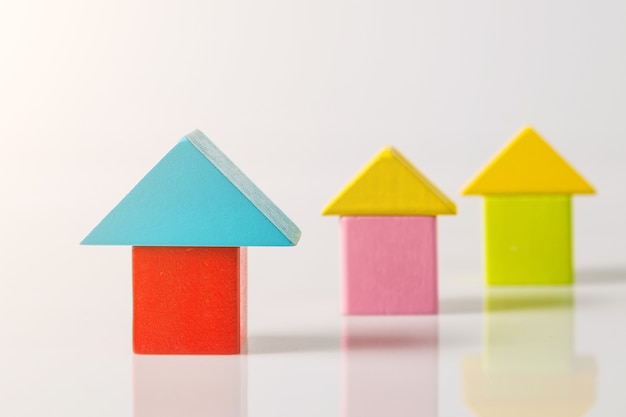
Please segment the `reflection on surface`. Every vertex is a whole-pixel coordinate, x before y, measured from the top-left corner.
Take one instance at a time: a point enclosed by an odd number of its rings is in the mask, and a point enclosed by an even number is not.
[[[489,288],[485,294],[485,307],[482,356],[468,356],[463,359],[462,370],[464,399],[467,406],[478,417],[515,417],[519,416],[548,417],[579,417],[585,415],[592,405],[594,398],[596,365],[593,357],[577,356],[574,350],[574,320],[573,309],[574,301],[571,288],[547,288]]]
[[[247,374],[246,359],[245,355],[221,356],[200,356],[188,355],[182,356],[134,355],[133,360],[134,404],[134,417],[185,416],[201,416],[242,417],[247,415]]]
[[[437,317],[429,316],[416,317],[400,316],[386,317],[345,317],[342,323],[342,413],[343,417],[394,416],[432,417],[438,415],[438,330]]]

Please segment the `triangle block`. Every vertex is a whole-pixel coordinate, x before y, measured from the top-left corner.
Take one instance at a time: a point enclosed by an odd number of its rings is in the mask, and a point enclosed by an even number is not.
[[[455,204],[450,200],[399,152],[391,147],[386,147],[373,158],[366,165],[328,204],[322,211],[322,215],[348,215],[355,216],[362,215],[399,216],[406,215],[421,216],[432,216],[442,214],[456,214]]]
[[[217,246],[224,247],[247,246],[291,246],[298,242],[301,230],[277,207],[200,131],[195,131],[185,137],[169,152],[156,165],[91,232],[81,243],[87,245],[176,246]]]
[[[594,190],[555,150],[530,127],[526,127],[498,154],[494,157],[478,175],[462,190],[462,194],[468,195],[503,194],[593,194]]]

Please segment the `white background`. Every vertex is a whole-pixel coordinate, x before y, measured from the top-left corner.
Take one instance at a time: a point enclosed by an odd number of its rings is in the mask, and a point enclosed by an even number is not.
[[[439,252],[442,306],[457,313],[439,320],[439,408],[442,416],[469,415],[461,400],[458,371],[460,351],[480,351],[481,199],[458,197],[458,191],[524,124],[531,124],[599,190],[597,196],[575,198],[575,252],[578,275],[597,286],[596,301],[579,315],[576,343],[594,352],[601,369],[625,370],[624,362],[616,363],[626,343],[610,326],[618,323],[603,298],[614,296],[626,276],[624,202],[626,115],[626,3],[618,1],[440,1],[90,1],[5,1],[0,4],[0,214],[0,415],[131,415],[133,398],[132,388],[130,248],[121,247],[79,247],[78,242],[183,135],[199,127],[304,231],[296,248],[253,248],[249,252],[251,354],[247,358],[247,415],[340,415],[339,299],[336,219],[319,217],[320,209],[368,159],[384,145],[393,144],[458,204],[458,216],[439,218]],[[620,373],[599,373],[600,393],[593,416],[618,416],[624,400],[612,392]],[[467,307],[476,314],[459,314]]]

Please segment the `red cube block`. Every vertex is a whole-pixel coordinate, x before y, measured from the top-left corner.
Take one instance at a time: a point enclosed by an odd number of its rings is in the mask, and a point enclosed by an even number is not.
[[[245,252],[236,247],[133,247],[132,255],[133,269],[133,348],[135,353],[144,354],[236,354],[241,352],[241,335],[245,335],[245,312],[240,312],[241,306],[245,307]]]

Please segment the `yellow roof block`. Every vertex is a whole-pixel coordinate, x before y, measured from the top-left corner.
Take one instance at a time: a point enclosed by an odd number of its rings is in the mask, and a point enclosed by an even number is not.
[[[399,152],[391,147],[386,147],[367,163],[345,187],[334,197],[322,211],[322,215],[400,215],[425,215],[456,214],[455,204],[450,200],[420,172]]]
[[[588,183],[544,140],[530,127],[525,127],[501,152],[497,154],[475,178],[460,192],[465,195],[506,194],[591,194],[595,192],[592,186]]]

